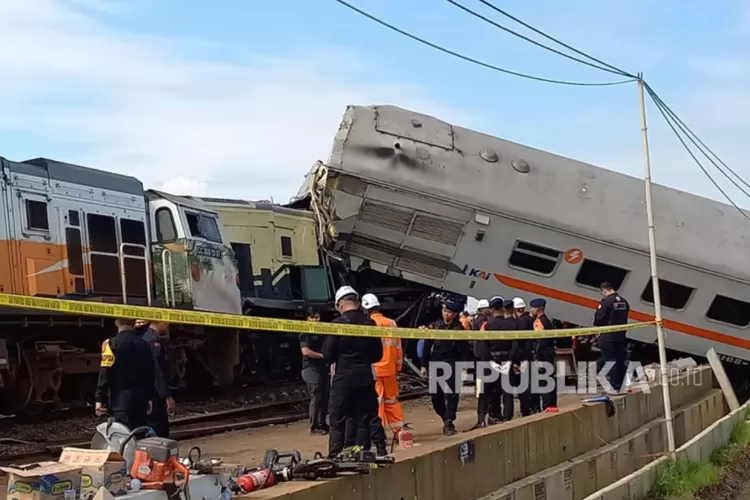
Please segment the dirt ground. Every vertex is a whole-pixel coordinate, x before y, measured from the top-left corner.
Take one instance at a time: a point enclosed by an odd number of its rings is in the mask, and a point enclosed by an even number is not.
[[[696,500],[750,500],[750,449],[747,449],[728,466],[720,481],[698,491],[694,496]]]
[[[199,446],[205,456],[217,456],[226,462],[250,465],[260,464],[266,450],[272,448],[281,451],[299,450],[304,457],[311,457],[317,451],[327,454],[328,436],[318,436],[310,435],[308,422],[300,421],[289,424],[234,432],[188,441],[180,442],[180,448],[186,452],[191,446]],[[476,399],[470,396],[463,396],[460,401],[456,424],[459,433],[453,437],[442,436],[442,423],[433,410],[428,397],[402,403],[406,421],[413,430],[413,437],[416,449],[425,444],[441,439],[465,439],[465,431],[476,423]],[[563,395],[560,399],[561,409],[579,405],[580,397]],[[526,420],[517,415],[512,422],[500,425],[510,426]],[[540,418],[537,415],[527,418]]]
[[[276,426],[229,433],[208,438],[180,442],[180,448],[186,452],[192,446],[199,446],[206,457],[219,457],[226,463],[254,466],[260,463],[266,450],[270,448],[283,452],[298,449],[304,458],[311,458],[317,450],[326,454],[328,445],[328,436],[313,436],[309,434],[309,427],[306,420],[282,426]],[[516,407],[516,417],[510,422],[466,433],[476,422],[476,409],[477,401],[471,396],[463,396],[460,401],[456,424],[459,433],[449,438],[442,435],[442,421],[435,415],[428,397],[403,403],[405,419],[413,430],[414,448],[407,450],[394,452],[397,461],[427,453],[444,444],[463,441],[469,437],[496,431],[501,426],[515,426],[532,419],[547,418],[551,414],[542,414],[521,418]],[[245,495],[244,498],[267,499],[282,497],[286,494],[306,488],[311,483],[299,482],[282,483],[269,489]],[[581,397],[574,395],[559,395],[559,406],[562,411],[579,408]]]

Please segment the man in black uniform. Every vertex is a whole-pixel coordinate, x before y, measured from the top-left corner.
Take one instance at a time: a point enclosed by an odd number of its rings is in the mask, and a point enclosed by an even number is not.
[[[454,423],[456,416],[460,392],[463,386],[460,375],[456,374],[456,363],[463,361],[469,361],[471,357],[469,340],[437,340],[427,339],[424,344],[421,362],[421,375],[427,378],[430,361],[446,363],[452,367],[450,381],[456,383],[449,383],[450,392],[446,393],[439,383],[431,398],[435,412],[442,420],[444,424],[443,431],[445,435],[453,435],[457,432]],[[455,299],[444,300],[442,311],[442,319],[430,324],[425,328],[441,330],[465,330],[459,319],[459,316],[465,305]]]
[[[608,375],[608,379],[614,391],[620,392],[625,375],[625,367],[627,343],[626,330],[600,335],[598,341],[603,363],[611,362],[615,363]],[[629,303],[616,292],[612,284],[605,282],[600,285],[600,291],[603,297],[595,314],[594,321],[594,326],[627,325],[630,308]]]
[[[513,408],[512,393],[510,397],[510,417],[503,412],[503,391],[501,377],[499,373],[498,378],[491,382],[479,381],[481,389],[477,410],[478,422],[471,430],[495,424],[512,418]],[[474,353],[478,361],[484,364],[493,363],[492,369],[498,371],[501,366],[509,361],[512,340],[483,340],[475,342]],[[489,302],[491,315],[482,326],[481,331],[502,331],[515,330],[516,325],[511,321],[505,319],[503,305],[505,300],[501,297],[495,297]],[[478,370],[477,377],[481,376]]]
[[[324,340],[322,336],[313,334],[301,334],[299,338],[302,357],[303,355],[301,376],[307,387],[310,398],[309,411],[310,430],[312,434],[325,435],[330,431],[327,423],[329,394],[330,388],[330,370],[323,358],[322,349]],[[320,316],[317,310],[310,308],[307,312],[307,321],[320,322]]]
[[[517,340],[521,362],[526,362],[527,378],[530,380],[523,392],[519,393],[519,398],[520,408],[522,416],[526,416],[539,412],[533,404],[534,397],[532,393],[532,389],[530,377],[531,363],[533,360],[533,354],[536,342],[531,339]],[[534,327],[534,320],[526,310],[526,305],[523,299],[516,296],[513,300],[514,315],[516,319],[518,330],[533,331]]]
[[[550,408],[557,408],[557,399],[556,372],[555,359],[556,355],[554,338],[541,338],[536,341],[534,357],[535,361],[539,363],[543,363],[552,366],[552,387],[540,395],[534,395],[532,404],[535,410],[545,411]],[[545,311],[546,307],[546,300],[542,298],[535,298],[529,302],[531,310],[530,312],[533,319],[533,329],[536,331],[554,330],[554,324],[547,316]]]
[[[331,335],[324,340],[322,351],[324,361],[330,365],[335,365],[330,392],[330,416],[329,457],[336,457],[344,449],[347,418],[351,418],[355,428],[364,430],[356,433],[357,445],[369,450],[371,446],[370,423],[377,417],[379,405],[376,391],[373,364],[382,359],[382,340],[376,337],[337,336]],[[335,297],[336,308],[341,315],[332,322],[346,324],[376,326],[375,322],[366,316],[360,308],[359,294],[352,287],[344,286],[337,291]]]
[[[149,424],[158,437],[169,438],[169,413],[173,412],[175,407],[170,388],[170,368],[168,354],[168,344],[169,327],[167,323],[160,321],[151,321],[142,337],[151,347],[155,362],[155,381],[156,395],[153,401],[153,408],[149,418]]]
[[[103,342],[102,348],[101,367],[95,397],[95,410],[98,415],[103,415],[110,411],[115,420],[131,429],[147,425],[148,416],[152,408],[152,402],[155,396],[155,373],[153,356],[151,346],[134,330],[135,320],[119,319],[115,321],[118,330],[117,335]]]

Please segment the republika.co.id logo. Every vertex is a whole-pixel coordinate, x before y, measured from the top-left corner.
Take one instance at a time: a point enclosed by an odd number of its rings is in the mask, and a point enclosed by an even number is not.
[[[561,361],[556,363],[539,361],[525,362],[515,367],[509,362],[501,363],[491,362],[466,362],[450,363],[437,361],[429,363],[429,393],[473,393],[474,389],[464,386],[465,382],[478,381],[479,390],[483,391],[485,386],[499,381],[503,392],[518,394],[530,390],[534,394],[545,394],[556,390],[558,393],[583,394],[605,393],[612,395],[621,394],[630,389],[639,390],[645,393],[650,393],[649,379],[641,363],[627,361],[621,391],[614,390],[609,379],[615,363],[611,362],[604,363],[601,369],[597,369],[598,362],[580,362],[576,364],[576,380],[573,384],[566,375],[567,369],[566,363]],[[681,372],[675,368],[666,374],[670,385],[680,385],[682,377],[678,376]],[[702,371],[688,369],[687,376],[696,383],[701,383],[694,377],[702,377]],[[469,370],[474,370],[474,374],[468,374]]]

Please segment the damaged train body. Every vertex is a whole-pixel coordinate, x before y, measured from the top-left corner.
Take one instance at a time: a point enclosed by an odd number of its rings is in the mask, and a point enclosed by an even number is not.
[[[477,297],[504,296],[545,297],[551,316],[580,325],[590,325],[599,300],[598,285],[608,280],[632,303],[631,321],[646,321],[654,318],[643,182],[635,178],[449,124],[432,117],[391,106],[349,106],[336,136],[329,161],[313,166],[297,198],[308,198],[324,230],[321,243],[334,254],[345,258],[353,271],[366,268],[431,288]],[[656,185],[653,192],[662,303],[668,350],[702,357],[713,346],[729,366],[742,372],[750,359],[750,239],[737,229],[747,222],[731,207],[698,196]],[[647,344],[655,344],[655,328],[629,330],[630,339]]]

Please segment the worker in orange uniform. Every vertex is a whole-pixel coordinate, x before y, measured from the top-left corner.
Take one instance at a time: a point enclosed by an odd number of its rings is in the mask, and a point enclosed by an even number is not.
[[[402,368],[403,356],[401,338],[383,337],[383,357],[379,362],[374,364],[376,380],[376,388],[379,404],[379,416],[383,424],[392,430],[395,438],[404,426],[403,410],[398,400],[399,392],[399,385],[397,377]],[[374,322],[380,327],[397,327],[396,322],[384,316],[380,311],[380,304],[378,298],[373,294],[365,294],[362,298],[362,306]]]

